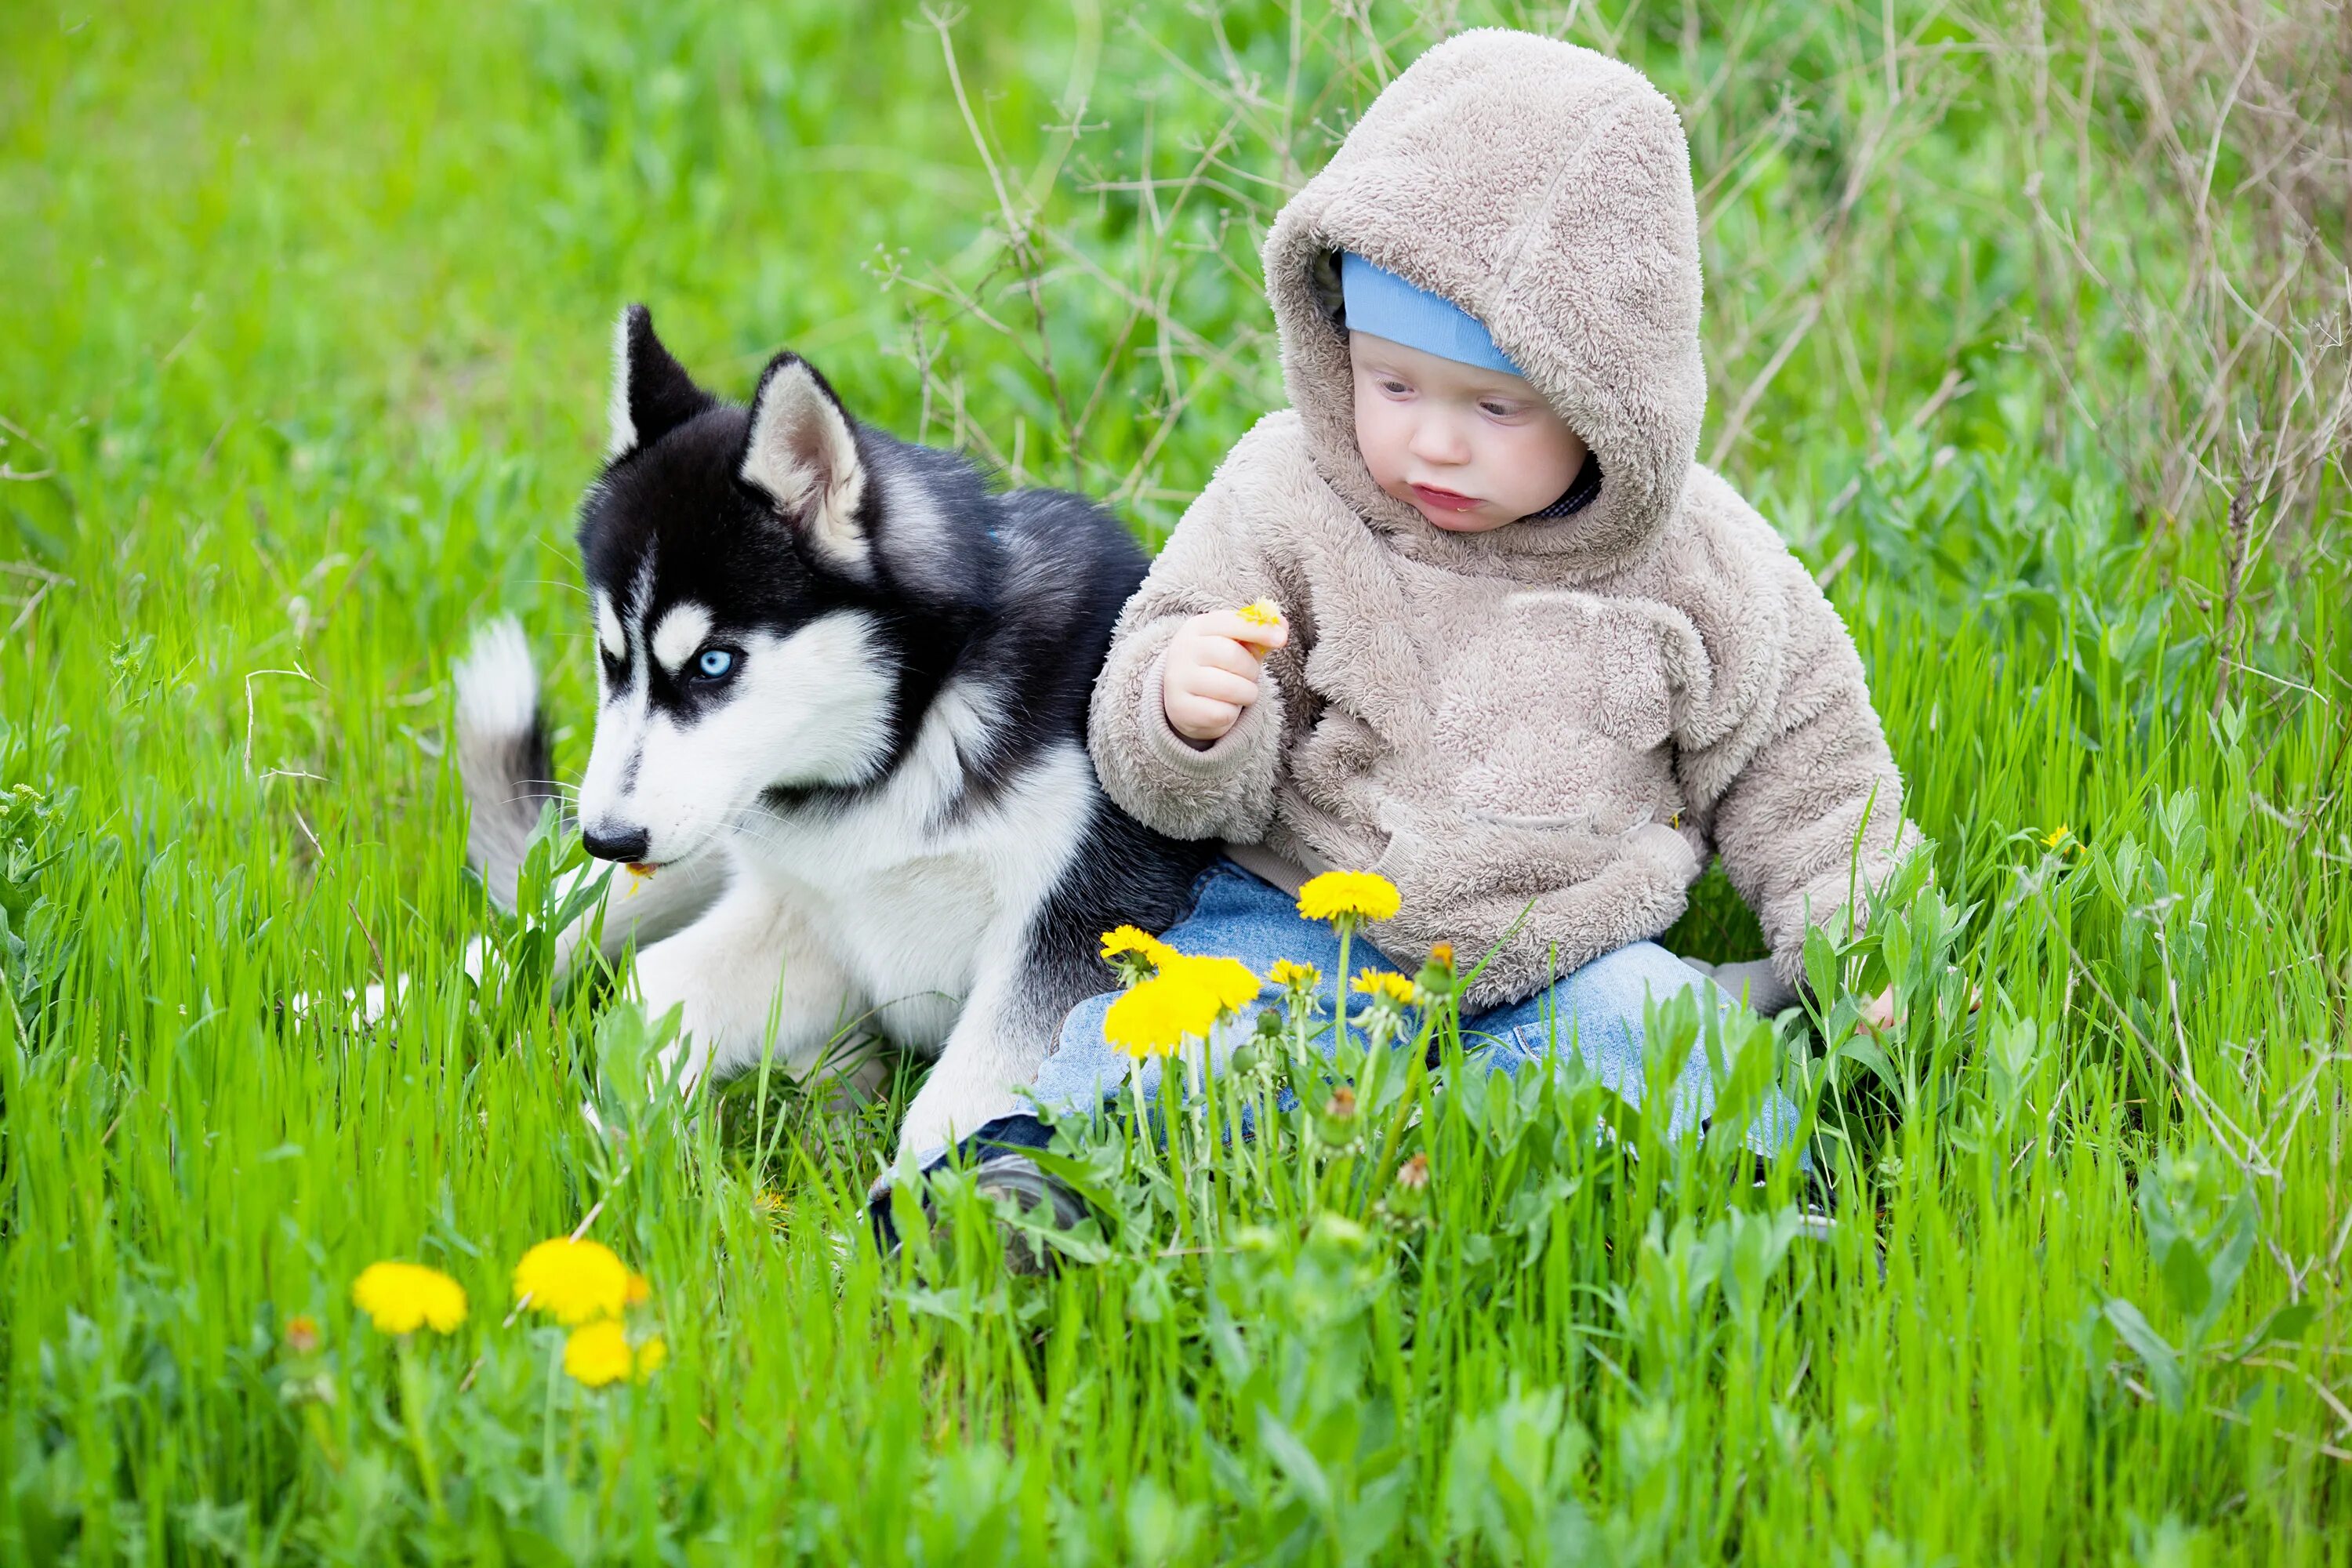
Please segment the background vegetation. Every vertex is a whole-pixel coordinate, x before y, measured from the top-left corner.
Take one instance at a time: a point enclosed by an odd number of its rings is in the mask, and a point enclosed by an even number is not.
[[[13,1560],[908,1560],[2343,1561],[2352,1554],[2352,1208],[2344,1185],[2352,906],[2347,548],[2352,16],[2338,0],[1485,5],[906,5],[186,4],[0,8],[0,1552]],[[811,353],[869,418],[1106,498],[1155,539],[1279,386],[1254,258],[1265,219],[1395,69],[1453,27],[1496,20],[1557,32],[1636,62],[1684,107],[1704,212],[1712,400],[1705,446],[1820,573],[1857,633],[1939,884],[1826,963],[1830,995],[1900,984],[1912,1022],[1882,1041],[1834,1006],[1752,1048],[1819,1119],[1813,1148],[1841,1202],[1835,1240],[1791,1239],[1792,1170],[1750,1178],[1631,1125],[1597,1143],[1586,1090],[1464,1086],[1340,1123],[1318,1101],[1253,1153],[1172,1166],[1113,1141],[1087,1157],[1110,1218],[1055,1279],[1007,1279],[968,1199],[908,1265],[877,1258],[856,1214],[890,1124],[755,1082],[688,1127],[628,1100],[642,1026],[591,992],[467,984],[456,954],[490,919],[462,871],[462,803],[442,753],[447,663],[470,623],[516,607],[556,670],[568,768],[585,756],[589,679],[568,512],[596,462],[610,315],[643,298],[689,365],[740,394],[778,345]],[[556,1370],[556,1331],[503,1324],[513,1259],[583,1222],[649,1275],[671,1362],[647,1384],[589,1392]],[[380,1257],[446,1268],[473,1298],[467,1325],[397,1354],[348,1304],[352,1276]],[[392,1022],[352,1031],[287,1005],[396,973],[412,986]],[[1754,931],[1712,882],[1675,939],[1706,956],[1746,956]],[[626,1131],[608,1149],[576,1114],[593,1095]],[[1392,1180],[1426,1153],[1425,1197]]]

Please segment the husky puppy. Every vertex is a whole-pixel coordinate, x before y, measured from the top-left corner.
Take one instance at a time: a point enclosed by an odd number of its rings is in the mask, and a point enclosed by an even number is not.
[[[635,983],[650,1012],[683,1007],[682,1081],[691,1084],[772,1058],[806,1074],[845,1022],[863,1018],[890,1040],[938,1060],[899,1129],[900,1153],[921,1157],[1016,1109],[1070,1006],[1103,987],[1097,935],[1122,921],[1158,930],[1177,920],[1208,851],[1147,830],[1108,802],[1084,746],[1087,703],[1118,612],[1145,574],[1147,558],[1116,519],[1076,494],[1033,489],[994,493],[963,457],[898,440],[852,418],[817,370],[788,352],[770,362],[748,410],[705,393],[660,343],[642,305],[617,321],[607,464],[583,502],[577,536],[593,614],[601,705],[576,815],[589,853],[632,868],[604,926],[608,955],[636,941]],[[489,628],[458,671],[457,746],[473,811],[470,854],[494,894],[510,898],[524,845],[553,788],[529,650],[510,621]]]

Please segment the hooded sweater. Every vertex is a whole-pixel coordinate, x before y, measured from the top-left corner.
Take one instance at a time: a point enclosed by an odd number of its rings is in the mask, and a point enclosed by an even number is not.
[[[1797,984],[1807,923],[1832,926],[1886,873],[1903,824],[1900,784],[1850,636],[1811,575],[1761,516],[1696,457],[1705,404],[1697,220],[1686,143],[1675,109],[1637,71],[1590,50],[1522,33],[1481,28],[1428,50],[1376,100],[1327,165],[1281,211],[1263,251],[1291,408],[1266,416],[1227,455],[1124,610],[1090,704],[1089,744],[1107,793],[1144,823],[1177,837],[1224,837],[1245,864],[1291,884],[1322,868],[1371,869],[1397,885],[1401,911],[1369,932],[1383,952],[1412,956],[1439,940],[1487,959],[1465,997],[1474,1009],[1523,999],[1594,957],[1668,929],[1710,854],[1759,917],[1780,978]],[[1592,451],[1599,492],[1570,515],[1451,534],[1377,487],[1357,447],[1339,257],[1350,250],[1468,310]],[[1202,749],[1173,731],[1160,701],[1167,647],[1186,618],[1265,597],[1283,606],[1291,632],[1232,731]]]

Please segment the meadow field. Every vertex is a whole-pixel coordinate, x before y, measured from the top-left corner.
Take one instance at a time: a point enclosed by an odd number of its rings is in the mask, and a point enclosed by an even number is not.
[[[415,1562],[2201,1563],[2352,1562],[2352,13],[2338,0],[1572,0],[859,3],[92,2],[0,7],[0,1558],[11,1562]],[[464,869],[465,805],[446,752],[450,664],[477,624],[515,611],[550,668],[562,772],[585,761],[593,686],[571,515],[599,459],[613,313],[642,299],[687,364],[738,397],[780,346],[809,354],[866,418],[1102,498],[1157,543],[1236,436],[1283,395],[1255,254],[1268,217],[1387,79],[1449,30],[1495,21],[1560,34],[1640,65],[1684,110],[1704,218],[1710,408],[1703,446],[1826,583],[1859,644],[1927,847],[1861,931],[1815,942],[1815,1004],[1717,1042],[1734,1083],[1790,1093],[1836,1228],[1806,1235],[1796,1151],[1759,1172],[1579,1082],[1486,1079],[1439,1032],[1441,1070],[1362,1062],[1348,1104],[1271,1044],[1234,1093],[1297,1081],[1307,1103],[1236,1143],[1205,1121],[1065,1150],[1100,1211],[1050,1278],[1009,1277],[989,1215],[952,1180],[902,1258],[877,1256],[861,1214],[915,1068],[859,1110],[760,1073],[690,1120],[646,1098],[642,1062],[662,1034],[609,982],[549,985],[546,898],[502,917]],[[565,1369],[566,1330],[517,1307],[511,1271],[532,1244],[580,1232],[646,1278],[625,1332],[667,1346],[661,1367],[595,1387]],[[464,1287],[463,1321],[388,1335],[352,1304],[354,1279],[387,1258],[431,1265]],[[1760,952],[1754,923],[1714,874],[1670,941],[1710,960]],[[399,975],[402,1004],[373,1027],[296,1004]],[[1855,1000],[1893,984],[1906,1017],[1885,1035],[1857,1027]],[[484,931],[503,961],[478,986],[458,957]]]

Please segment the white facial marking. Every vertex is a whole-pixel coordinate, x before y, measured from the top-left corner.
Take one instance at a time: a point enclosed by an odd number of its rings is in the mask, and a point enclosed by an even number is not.
[[[622,623],[608,596],[599,590],[593,599],[595,625],[600,646],[610,658],[616,661],[625,661],[627,652],[625,637]]]
[[[653,657],[665,669],[674,674],[701,646],[713,626],[709,612],[698,605],[684,601],[666,611],[649,640]]]
[[[841,611],[818,618],[787,636],[756,634],[745,638],[740,668],[719,702],[684,721],[650,705],[644,681],[609,695],[602,709],[580,799],[580,818],[602,833],[646,832],[649,861],[666,863],[697,850],[771,787],[858,783],[882,764],[888,742],[893,683],[889,668],[874,650],[875,625],[863,612]]]

